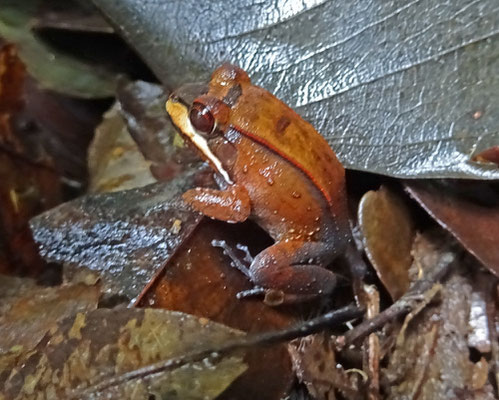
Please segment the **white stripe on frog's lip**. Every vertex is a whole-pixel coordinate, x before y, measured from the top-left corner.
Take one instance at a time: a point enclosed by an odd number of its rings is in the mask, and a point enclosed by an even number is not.
[[[228,184],[233,184],[233,182],[230,178],[227,172],[223,167],[221,162],[213,153],[209,147],[206,139],[195,130],[188,117],[188,111],[186,106],[179,102],[176,102],[169,99],[166,104],[166,109],[174,124],[176,125],[183,135],[187,136],[191,141],[204,155],[211,163]]]

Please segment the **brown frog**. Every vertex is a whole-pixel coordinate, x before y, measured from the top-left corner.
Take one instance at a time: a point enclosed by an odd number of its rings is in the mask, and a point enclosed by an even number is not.
[[[200,213],[215,219],[234,223],[252,219],[274,239],[275,243],[258,254],[252,261],[246,273],[253,283],[265,291],[267,303],[275,304],[307,300],[332,291],[336,283],[335,275],[325,267],[343,248],[350,236],[346,202],[344,168],[324,138],[308,123],[289,107],[263,88],[253,85],[245,71],[233,65],[225,64],[215,70],[207,86],[187,86],[172,94],[167,101],[166,109],[176,127],[198,150],[200,154],[211,166],[219,177],[220,189],[202,188],[191,189],[184,194],[183,199]],[[191,94],[198,90],[197,97]]]

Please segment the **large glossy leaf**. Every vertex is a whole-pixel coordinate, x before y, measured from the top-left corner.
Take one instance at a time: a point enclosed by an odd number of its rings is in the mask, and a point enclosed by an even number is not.
[[[499,142],[499,110],[495,106],[499,99],[499,4],[497,0],[437,2],[428,0],[369,2],[362,1],[312,0],[303,2],[239,0],[228,5],[222,0],[200,3],[196,1],[136,0],[93,0],[138,51],[162,81],[170,87],[209,76],[209,72],[223,61],[233,62],[248,70],[255,82],[276,94],[312,122],[327,139],[347,167],[401,177],[446,177],[499,178],[499,170],[471,162],[469,155]]]

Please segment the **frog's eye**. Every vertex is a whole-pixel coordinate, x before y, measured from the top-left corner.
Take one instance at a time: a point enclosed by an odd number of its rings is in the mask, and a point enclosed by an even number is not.
[[[214,130],[215,124],[215,120],[213,115],[207,107],[201,103],[195,102],[192,106],[190,111],[189,118],[192,125],[199,133],[206,134],[211,134]]]

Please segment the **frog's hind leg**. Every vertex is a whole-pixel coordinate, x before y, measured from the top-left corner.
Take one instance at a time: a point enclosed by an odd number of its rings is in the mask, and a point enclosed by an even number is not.
[[[250,277],[254,284],[267,290],[266,297],[266,302],[272,305],[305,301],[327,294],[333,291],[336,285],[336,276],[324,266],[332,259],[333,253],[325,243],[319,242],[284,241],[274,244],[257,255],[250,266]]]
[[[233,248],[228,245],[224,240],[212,240],[212,246],[222,248],[224,255],[228,256],[231,261],[230,265],[234,267],[244,274],[248,279],[252,280],[250,269],[250,266],[254,259],[251,255],[247,246],[242,245],[238,244],[236,246],[237,250],[243,252],[245,256],[242,261],[234,252]],[[238,299],[249,297],[264,295],[266,294],[267,290],[261,287],[256,286],[251,289],[239,292],[237,295]],[[248,263],[246,266],[244,262]]]

